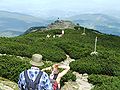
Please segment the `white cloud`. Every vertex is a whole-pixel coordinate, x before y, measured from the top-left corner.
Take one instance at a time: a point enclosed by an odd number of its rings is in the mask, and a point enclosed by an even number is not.
[[[90,11],[96,12],[94,11],[108,10],[112,9],[113,10],[118,9],[119,11],[120,7],[119,5],[120,1],[118,0],[0,0],[0,10],[5,10],[19,12],[31,14],[36,13],[40,13],[41,10],[44,13],[51,12],[49,11],[55,10],[59,10],[63,11],[61,10],[68,12],[66,11],[71,11],[86,12],[92,12]]]

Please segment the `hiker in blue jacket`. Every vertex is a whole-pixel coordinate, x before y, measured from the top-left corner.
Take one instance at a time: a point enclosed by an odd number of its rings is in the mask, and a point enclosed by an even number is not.
[[[40,66],[44,65],[44,63],[42,61],[42,55],[38,54],[34,54],[32,57],[32,61],[31,59],[30,63],[32,66],[30,69],[26,70],[21,73],[20,72],[18,84],[20,90],[52,90],[52,86],[50,82],[48,74],[42,71],[37,67]]]

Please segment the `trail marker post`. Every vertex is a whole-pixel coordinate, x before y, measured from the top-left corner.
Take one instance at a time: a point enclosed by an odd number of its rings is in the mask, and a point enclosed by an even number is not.
[[[95,39],[95,43],[94,52],[93,52],[89,55],[98,55],[98,52],[96,51],[97,41],[97,37]]]
[[[84,30],[82,34],[82,35],[86,35],[85,31],[85,27],[84,26]]]

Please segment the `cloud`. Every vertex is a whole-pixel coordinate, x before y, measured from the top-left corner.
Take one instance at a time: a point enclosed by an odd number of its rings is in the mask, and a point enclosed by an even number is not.
[[[70,11],[81,12],[92,12],[90,11],[94,12],[99,11],[110,10],[110,9],[114,10],[118,9],[119,11],[120,7],[120,4],[119,6],[120,1],[118,0],[0,0],[0,10],[5,10],[9,11],[20,12],[28,14],[40,13],[42,11],[44,13],[50,12],[55,10],[61,11],[59,10],[63,11],[67,11],[66,12]]]

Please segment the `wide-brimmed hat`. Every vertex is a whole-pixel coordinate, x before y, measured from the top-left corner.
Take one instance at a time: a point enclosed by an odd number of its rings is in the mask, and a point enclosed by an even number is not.
[[[36,66],[41,66],[45,64],[42,62],[42,55],[38,54],[33,54],[32,57],[32,61],[31,59],[30,64]]]

